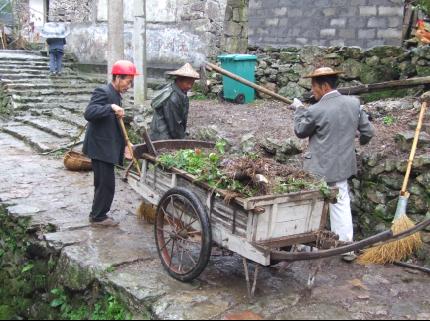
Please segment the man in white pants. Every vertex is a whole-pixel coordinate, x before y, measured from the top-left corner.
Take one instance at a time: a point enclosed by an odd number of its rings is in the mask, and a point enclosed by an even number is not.
[[[355,141],[358,130],[360,134],[360,145],[368,144],[374,135],[374,127],[370,124],[368,116],[361,108],[359,100],[353,97],[341,95],[337,90],[338,76],[343,72],[337,72],[330,68],[320,68],[306,78],[312,78],[312,91],[317,103],[306,109],[298,99],[295,99],[293,105],[296,109],[295,116],[295,134],[302,139],[309,138],[310,152],[305,156],[304,169],[325,179],[330,186],[335,186],[339,187],[338,203],[330,206],[331,230],[339,235],[341,241],[353,242],[353,226],[348,185],[348,179],[352,176],[357,174],[357,165],[355,149]],[[346,258],[352,260],[356,256],[351,252]]]

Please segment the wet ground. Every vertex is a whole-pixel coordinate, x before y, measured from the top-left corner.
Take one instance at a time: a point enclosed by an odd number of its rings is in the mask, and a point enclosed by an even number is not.
[[[88,225],[88,213],[92,200],[92,173],[72,173],[64,170],[61,159],[37,155],[28,147],[11,136],[0,133],[0,201],[8,207],[11,215],[32,217],[32,227],[40,230],[40,238],[45,240],[49,246],[61,252],[60,264],[64,284],[72,289],[82,290],[96,278],[111,292],[136,308],[145,306],[151,309],[156,319],[216,319],[247,311],[249,316],[271,319],[430,319],[430,276],[425,274],[392,266],[385,267],[375,266],[366,267],[344,263],[337,257],[321,261],[321,267],[312,290],[307,289],[308,276],[315,263],[297,262],[282,268],[264,268],[260,273],[254,303],[248,300],[241,257],[235,256],[213,256],[208,267],[199,279],[190,284],[182,284],[172,279],[163,271],[155,249],[152,227],[136,219],[135,212],[140,203],[140,197],[118,178],[116,196],[112,209],[112,216],[121,221],[119,228],[109,229],[95,229]],[[57,232],[51,233],[44,232],[49,224],[56,226]]]

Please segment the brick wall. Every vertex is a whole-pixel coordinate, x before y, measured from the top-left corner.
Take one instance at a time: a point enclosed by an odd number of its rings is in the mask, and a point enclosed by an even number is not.
[[[404,4],[404,0],[250,0],[249,19],[249,39],[251,45],[280,47],[312,45],[321,46],[358,46],[364,48],[369,48],[380,45],[401,45]]]

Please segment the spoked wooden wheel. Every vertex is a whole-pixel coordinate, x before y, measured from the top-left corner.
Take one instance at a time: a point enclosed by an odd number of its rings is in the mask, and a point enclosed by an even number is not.
[[[212,240],[211,227],[205,207],[194,193],[184,188],[175,188],[168,191],[163,197],[158,205],[155,226],[155,237],[158,251],[162,264],[169,274],[176,279],[185,282],[190,282],[199,276],[204,270],[208,264],[211,252]]]

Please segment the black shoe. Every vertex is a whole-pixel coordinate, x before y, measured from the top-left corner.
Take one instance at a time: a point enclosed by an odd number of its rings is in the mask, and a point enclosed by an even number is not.
[[[102,221],[99,221],[91,222],[91,225],[94,227],[117,227],[119,224],[119,222],[118,222],[113,219],[108,217],[108,218]]]

